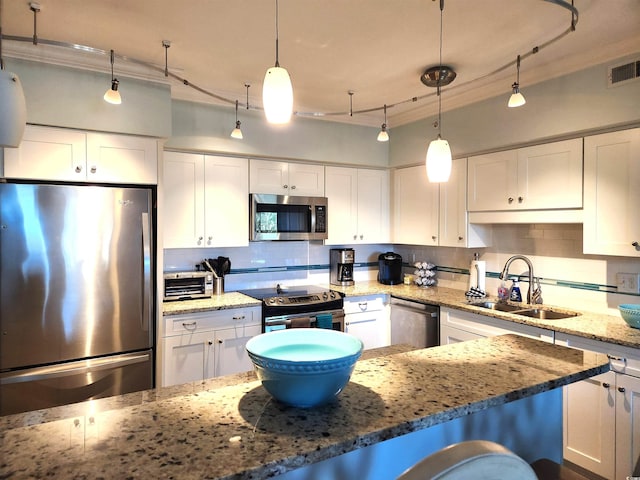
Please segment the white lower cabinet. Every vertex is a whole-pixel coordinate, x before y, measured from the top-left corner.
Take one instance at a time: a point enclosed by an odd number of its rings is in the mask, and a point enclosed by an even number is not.
[[[161,348],[162,366],[160,375],[162,386],[168,386],[207,379],[214,377],[252,370],[252,365],[245,350],[246,342],[251,338],[261,333],[261,319],[260,306],[249,308],[227,309],[207,312],[164,317],[164,337],[160,340]]]
[[[631,349],[579,337],[558,333],[555,338],[557,343],[587,351],[593,351],[610,355],[611,371],[564,387],[563,400],[564,433],[563,446],[564,459],[608,479],[623,480],[632,475],[633,470],[640,460],[640,355]]]
[[[478,338],[489,337],[504,334],[512,333],[553,343],[554,336],[554,332],[549,330],[533,326],[520,324],[509,321],[449,308],[440,307],[440,344],[444,345]]]
[[[381,347],[390,345],[390,309],[388,296],[384,295],[369,295],[371,296],[349,297],[345,298],[344,304],[345,318],[345,332],[355,336],[363,342],[365,349]]]

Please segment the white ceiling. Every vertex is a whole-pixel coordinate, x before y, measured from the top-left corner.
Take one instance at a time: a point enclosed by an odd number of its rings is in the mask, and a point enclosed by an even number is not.
[[[291,74],[294,90],[294,110],[302,112],[349,112],[349,91],[353,91],[353,111],[381,108],[369,114],[341,115],[330,119],[369,125],[382,124],[382,105],[391,105],[427,95],[423,99],[394,106],[387,111],[390,128],[438,112],[435,91],[419,82],[425,68],[439,64],[440,2],[432,0],[279,0],[279,61]],[[212,93],[245,103],[245,84],[250,84],[249,104],[259,106],[264,72],[275,63],[275,0],[38,0],[41,9],[37,16],[37,33],[39,38],[89,46],[164,67],[166,53],[161,41],[170,39],[169,70]],[[571,18],[569,11],[551,2],[538,0],[446,0],[443,18],[443,64],[453,67],[459,75],[453,84],[443,90],[443,111],[500,94],[508,100],[511,82],[515,81],[515,65],[489,78],[478,80],[569,29]],[[522,61],[520,83],[525,96],[528,85],[640,51],[640,0],[574,0],[580,15],[576,31]],[[4,36],[33,36],[33,15],[27,0],[10,0],[3,3],[2,24]],[[172,81],[172,97],[215,103],[220,101]],[[20,43],[24,49],[45,49],[40,57],[47,57],[52,48],[5,40],[6,44]],[[109,67],[107,56],[95,55],[106,72]],[[126,78],[121,79],[121,91],[126,91]],[[114,71],[124,67],[117,58]]]

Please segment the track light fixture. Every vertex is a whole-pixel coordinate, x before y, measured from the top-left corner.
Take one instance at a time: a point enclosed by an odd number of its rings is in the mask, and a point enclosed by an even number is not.
[[[387,130],[387,116],[386,118],[387,105],[385,104],[383,109],[384,111],[384,122],[381,127],[381,129],[377,137],[377,141],[382,142],[386,142],[389,140],[389,136]]]
[[[290,76],[285,68],[280,67],[279,60],[279,40],[278,17],[278,0],[276,0],[276,36],[275,47],[276,53],[275,66],[268,69],[265,75],[263,86],[263,105],[267,121],[272,124],[285,124],[290,122],[293,109],[293,90]]]
[[[520,62],[521,58],[518,54],[516,63],[517,65],[517,77],[516,81],[512,85],[512,93],[509,99],[508,103],[508,107],[518,107],[523,105],[527,102],[519,89],[519,80]]]
[[[114,64],[114,58],[115,56],[113,48],[110,52],[111,74],[111,86],[105,93],[103,98],[107,102],[113,104],[121,105],[121,97],[118,91],[119,82],[114,76],[113,66]]]
[[[431,183],[448,182],[451,173],[452,163],[452,156],[450,147],[447,141],[441,138],[441,83],[442,75],[438,75],[436,84],[438,100],[438,122],[437,120],[438,134],[437,139],[430,142],[426,157],[426,167],[428,179]],[[440,30],[439,65],[438,70],[442,72],[442,33],[444,0],[440,0]]]
[[[21,83],[17,75],[11,72],[6,71],[2,55],[2,0],[0,0],[0,106],[0,147],[17,147],[20,145],[26,123],[26,104],[24,94]]]

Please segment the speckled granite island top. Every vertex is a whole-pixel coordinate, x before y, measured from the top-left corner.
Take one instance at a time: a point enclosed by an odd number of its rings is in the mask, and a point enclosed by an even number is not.
[[[17,427],[1,431],[0,478],[225,478],[265,478],[375,443],[539,393],[607,371],[609,366],[607,356],[572,349],[514,335],[505,335],[445,346],[392,354],[359,361],[349,384],[336,400],[326,406],[306,410],[283,406],[270,398],[258,381],[247,381],[107,411],[26,427]]]

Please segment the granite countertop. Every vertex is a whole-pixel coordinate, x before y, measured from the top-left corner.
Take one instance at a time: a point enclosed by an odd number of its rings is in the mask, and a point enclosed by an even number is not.
[[[262,305],[261,301],[238,292],[230,292],[220,295],[214,295],[209,298],[190,300],[162,302],[162,313],[164,316],[175,315],[225,309],[247,307],[259,307]]]
[[[413,285],[384,285],[374,281],[364,281],[348,287],[323,285],[325,287],[344,293],[346,297],[377,294],[386,294],[398,298],[447,307],[518,323],[537,327],[632,348],[640,348],[640,330],[628,326],[621,317],[579,310],[580,316],[556,320],[541,320],[483,308],[471,305],[466,299],[462,290],[443,287],[420,287]],[[261,302],[238,292],[232,292],[206,299],[163,303],[163,315],[170,315],[252,306],[260,306]],[[568,309],[545,305],[559,311]]]
[[[605,355],[571,349],[515,335],[505,335],[451,345],[397,353],[358,360],[350,382],[338,398],[326,406],[306,410],[283,406],[271,398],[256,379],[248,374],[223,378],[198,391],[165,396],[162,388],[153,399],[137,404],[98,412],[92,411],[92,401],[76,405],[78,415],[37,425],[9,427],[11,416],[0,433],[0,478],[17,477],[41,478],[55,476],[66,478],[265,478],[391,438],[429,427],[481,410],[546,391],[608,371],[610,363]]]
[[[537,327],[632,348],[640,348],[640,329],[631,328],[621,317],[546,305],[544,307],[559,311],[566,311],[579,312],[579,316],[553,320],[541,320],[483,308],[471,304],[466,299],[463,291],[444,287],[420,287],[413,285],[383,285],[374,280],[367,282],[358,282],[354,286],[346,287],[331,286],[331,288],[342,292],[347,296],[369,295],[379,293],[388,294],[394,297],[447,307],[518,323]]]

